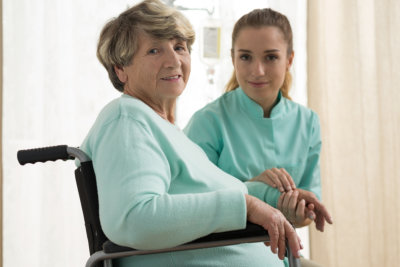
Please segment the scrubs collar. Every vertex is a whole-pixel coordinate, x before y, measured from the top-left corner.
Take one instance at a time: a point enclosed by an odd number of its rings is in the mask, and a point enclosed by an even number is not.
[[[257,103],[247,96],[242,89],[242,88],[239,87],[235,90],[238,91],[239,99],[241,107],[244,111],[245,112],[251,115],[252,117],[266,119],[274,119],[280,117],[282,112],[285,100],[282,96],[282,94],[280,90],[278,94],[277,101],[278,101],[272,109],[271,111],[270,118],[264,118],[264,112],[262,107]]]

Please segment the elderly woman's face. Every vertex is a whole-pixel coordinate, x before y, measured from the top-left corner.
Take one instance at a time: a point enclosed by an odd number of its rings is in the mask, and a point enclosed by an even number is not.
[[[175,100],[183,91],[187,83],[190,73],[191,58],[185,41],[176,39],[166,40],[162,40],[156,39],[145,33],[139,35],[138,45],[138,49],[133,59],[132,64],[121,69],[117,69],[117,74],[121,81],[125,83],[124,89],[124,93],[137,97],[149,103],[161,104],[166,101]]]

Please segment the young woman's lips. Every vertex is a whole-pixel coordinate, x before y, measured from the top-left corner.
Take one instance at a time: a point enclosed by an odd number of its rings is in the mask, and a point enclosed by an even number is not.
[[[251,86],[256,87],[262,87],[268,84],[270,82],[249,82],[251,81],[248,82]]]

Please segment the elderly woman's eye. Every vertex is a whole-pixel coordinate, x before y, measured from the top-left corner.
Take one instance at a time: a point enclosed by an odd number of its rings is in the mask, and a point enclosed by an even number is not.
[[[179,45],[175,47],[175,50],[178,51],[185,51],[186,49],[187,48],[183,45]]]
[[[151,54],[156,54],[160,51],[158,49],[154,48],[152,49],[150,49],[148,53]]]

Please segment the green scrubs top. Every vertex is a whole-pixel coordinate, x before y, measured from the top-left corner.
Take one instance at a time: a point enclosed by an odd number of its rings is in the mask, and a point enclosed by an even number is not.
[[[223,95],[194,114],[184,130],[188,137],[202,147],[211,161],[221,169],[244,182],[258,175],[267,169],[275,168],[285,168],[292,177],[297,187],[310,191],[320,198],[320,170],[319,163],[321,144],[319,119],[316,113],[309,109],[285,98],[279,93],[277,103],[273,108],[269,118],[264,118],[263,108],[247,96],[240,87]],[[280,195],[279,191],[259,182],[247,182],[249,193],[259,197],[276,208],[277,202]]]

